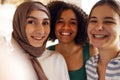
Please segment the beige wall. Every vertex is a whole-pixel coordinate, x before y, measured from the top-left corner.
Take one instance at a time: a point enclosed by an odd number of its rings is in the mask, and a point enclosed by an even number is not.
[[[49,0],[52,1],[63,1],[75,4],[79,6],[81,6],[81,0]]]
[[[2,3],[6,4],[4,3],[9,3],[13,4],[18,5],[22,2],[25,1],[30,1],[28,0],[0,0],[0,3],[4,2]],[[58,1],[62,1],[69,2],[75,4],[79,6],[81,6],[81,0],[60,0]],[[46,4],[51,1],[57,1],[55,0],[33,0],[35,1],[39,1],[45,4]]]

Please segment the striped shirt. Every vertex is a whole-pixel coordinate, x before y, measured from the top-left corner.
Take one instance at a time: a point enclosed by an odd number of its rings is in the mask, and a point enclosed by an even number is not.
[[[105,75],[105,80],[120,80],[120,53],[116,58],[112,59],[108,64],[107,68],[106,69],[106,75],[105,73],[106,77]],[[99,55],[100,54],[96,54],[96,55],[92,57],[86,62],[86,66],[87,80],[98,80],[97,66]]]

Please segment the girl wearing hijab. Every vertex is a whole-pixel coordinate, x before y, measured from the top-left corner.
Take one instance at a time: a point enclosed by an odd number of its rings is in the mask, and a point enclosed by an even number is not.
[[[13,20],[13,30],[12,34],[11,45],[7,48],[9,48],[8,53],[10,53],[9,56],[5,62],[5,59],[3,63],[6,63],[0,69],[1,72],[2,69],[2,76],[0,72],[0,76],[0,80],[10,80],[8,79],[15,80],[69,80],[67,69],[64,59],[59,53],[50,51],[45,49],[47,39],[50,32],[50,14],[47,8],[42,3],[34,1],[27,1],[29,2],[24,2],[18,6],[15,12]],[[39,56],[39,62],[38,59],[37,59]],[[7,72],[8,71],[10,72]]]

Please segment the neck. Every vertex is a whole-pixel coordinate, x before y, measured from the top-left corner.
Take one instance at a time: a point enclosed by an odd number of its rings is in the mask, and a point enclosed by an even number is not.
[[[56,45],[56,51],[57,51],[63,54],[68,54],[68,55],[73,53],[79,48],[81,48],[80,45],[76,45],[75,43],[65,44],[60,43]]]

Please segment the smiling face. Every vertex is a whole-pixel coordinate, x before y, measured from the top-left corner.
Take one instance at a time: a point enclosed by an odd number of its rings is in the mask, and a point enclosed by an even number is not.
[[[59,42],[64,43],[74,42],[74,40],[76,36],[78,27],[77,20],[77,19],[74,13],[71,9],[67,9],[69,10],[64,10],[61,15],[59,19],[57,20],[55,28],[55,32],[57,39],[58,37]]]
[[[119,43],[120,27],[120,18],[119,16],[112,8],[105,4],[106,5],[98,6],[97,7],[93,9],[92,13],[91,13],[88,25],[88,35],[92,44],[96,47],[99,48],[107,48],[114,47],[114,48],[118,46],[119,44],[117,43]]]
[[[27,18],[27,23],[25,27],[26,27],[26,33],[28,40],[30,44],[31,45],[35,47],[41,47],[46,40],[50,32],[50,21],[48,16],[45,12],[38,10],[34,10],[36,11],[32,11],[31,13]]]

